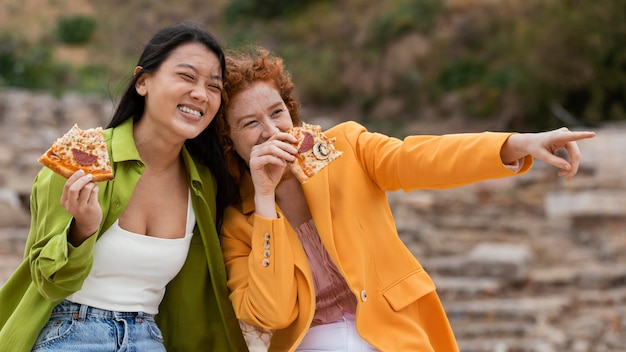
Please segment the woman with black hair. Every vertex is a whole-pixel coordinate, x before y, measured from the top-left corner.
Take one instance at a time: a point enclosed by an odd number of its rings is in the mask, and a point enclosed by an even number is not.
[[[23,262],[0,290],[0,351],[155,351],[246,350],[245,342],[229,301],[225,272],[216,226],[221,222],[225,188],[217,187],[225,178],[223,162],[218,149],[212,122],[221,105],[225,61],[223,52],[217,41],[201,27],[190,24],[179,24],[158,31],[146,46],[110,124],[104,132],[115,180],[94,184],[91,175],[78,171],[66,180],[44,167],[36,177],[31,194],[31,225]]]

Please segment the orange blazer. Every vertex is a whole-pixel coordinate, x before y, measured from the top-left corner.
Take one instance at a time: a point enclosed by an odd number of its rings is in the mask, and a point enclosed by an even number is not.
[[[380,351],[457,351],[458,347],[433,282],[416,259],[399,238],[386,195],[386,191],[450,188],[488,179],[517,175],[502,164],[499,151],[510,133],[484,133],[435,136],[410,136],[403,140],[369,132],[356,122],[345,122],[325,132],[330,137],[336,137],[335,147],[344,154],[302,186],[321,240],[357,299],[356,324],[359,334]],[[231,300],[238,319],[274,331],[268,351],[294,351],[308,330],[314,316],[315,298],[312,277],[305,253],[296,234],[277,207],[279,216],[276,220],[255,215],[251,178],[246,174],[241,187],[242,205],[227,208],[222,237],[222,244],[228,277]],[[533,158],[527,157],[518,175],[530,169]],[[266,249],[270,250],[268,260],[264,263]]]

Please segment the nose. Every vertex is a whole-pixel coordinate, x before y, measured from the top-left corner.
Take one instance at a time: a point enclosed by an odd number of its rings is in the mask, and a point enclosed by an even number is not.
[[[267,119],[267,122],[263,124],[264,128],[263,129],[262,136],[264,139],[268,139],[275,134],[281,130],[276,126],[275,122],[270,119]]]
[[[192,90],[190,94],[192,98],[202,102],[204,102],[208,101],[208,93],[206,89],[206,88],[201,85],[196,85]]]

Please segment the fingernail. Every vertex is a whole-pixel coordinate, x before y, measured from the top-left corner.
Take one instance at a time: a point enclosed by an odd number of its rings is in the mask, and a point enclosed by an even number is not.
[[[94,178],[93,177],[93,176],[94,175],[90,174],[85,175],[90,179]]]

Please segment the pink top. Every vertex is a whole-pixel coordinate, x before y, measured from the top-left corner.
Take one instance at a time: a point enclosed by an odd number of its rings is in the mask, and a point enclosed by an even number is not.
[[[312,325],[319,325],[333,322],[341,318],[345,312],[355,314],[356,310],[356,299],[354,295],[350,290],[345,280],[334,263],[332,261],[322,243],[314,222],[312,219],[298,227],[296,231],[307,257],[311,270],[313,278],[316,297],[316,307]]]

